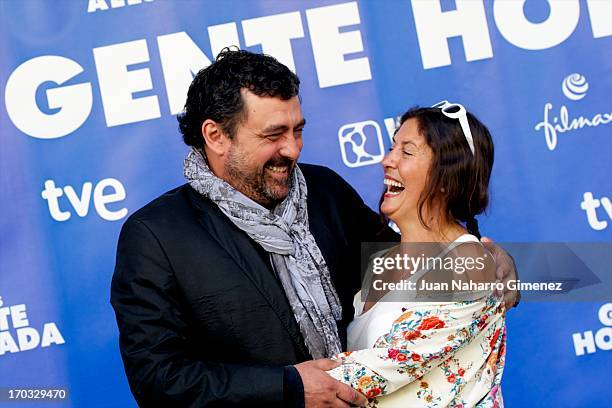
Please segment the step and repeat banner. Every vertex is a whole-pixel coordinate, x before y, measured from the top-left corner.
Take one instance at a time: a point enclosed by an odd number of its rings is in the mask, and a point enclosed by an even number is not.
[[[428,106],[444,99],[463,104],[489,127],[495,141],[496,157],[491,186],[492,202],[487,214],[480,217],[482,232],[500,242],[612,242],[612,0],[358,0],[210,0],[0,0],[1,147],[0,152],[0,387],[59,390],[67,392],[65,399],[47,406],[134,407],[118,351],[118,332],[108,298],[118,233],[127,216],[163,192],[183,183],[182,162],[187,150],[181,140],[176,119],[194,73],[208,65],[221,48],[230,45],[275,56],[300,76],[303,112],[308,121],[301,161],[333,167],[375,210],[382,187],[382,159],[389,146],[396,116],[415,105]],[[506,406],[609,407],[612,336],[612,293],[581,302],[525,302],[508,313],[508,353],[503,385]]]

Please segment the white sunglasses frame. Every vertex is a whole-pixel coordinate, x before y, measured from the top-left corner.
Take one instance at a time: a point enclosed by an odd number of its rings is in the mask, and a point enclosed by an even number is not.
[[[467,117],[467,112],[463,105],[456,103],[451,103],[446,100],[444,100],[432,105],[432,108],[436,108],[440,109],[443,114],[449,118],[454,119],[458,119],[461,127],[470,149],[473,155],[475,155],[475,150],[473,138],[469,125]],[[459,110],[455,112],[449,112],[448,109],[450,108],[459,108]]]

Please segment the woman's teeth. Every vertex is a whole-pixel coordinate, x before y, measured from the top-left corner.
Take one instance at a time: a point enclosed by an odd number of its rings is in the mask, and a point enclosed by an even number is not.
[[[401,183],[397,181],[385,178],[383,183],[387,186],[387,190],[386,193],[390,195],[399,195],[404,189],[404,185]]]

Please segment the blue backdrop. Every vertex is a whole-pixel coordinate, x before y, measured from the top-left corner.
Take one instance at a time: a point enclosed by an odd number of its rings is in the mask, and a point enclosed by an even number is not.
[[[393,118],[415,104],[430,105],[443,99],[462,103],[490,128],[497,148],[492,183],[492,203],[486,216],[481,217],[481,230],[498,241],[541,242],[612,242],[612,123],[612,0],[501,0],[251,1],[129,0],[19,1],[1,0],[0,7],[0,78],[1,92],[0,207],[0,387],[67,387],[71,400],[61,406],[116,407],[134,406],[119,357],[116,326],[108,298],[118,232],[126,216],[168,189],[183,183],[182,164],[186,151],[177,129],[176,113],[180,111],[192,74],[207,64],[223,46],[233,44],[249,50],[270,53],[295,70],[302,80],[302,108],[308,121],[301,161],[327,165],[345,177],[374,209],[383,184],[380,160],[388,147]],[[578,303],[525,303],[508,314],[508,354],[503,386],[507,406],[608,406],[612,340],[610,298]]]

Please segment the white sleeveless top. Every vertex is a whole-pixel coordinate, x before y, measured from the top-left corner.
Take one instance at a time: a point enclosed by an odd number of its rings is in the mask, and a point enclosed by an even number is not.
[[[349,325],[347,329],[347,350],[350,351],[371,348],[380,337],[388,332],[394,321],[398,316],[398,303],[407,303],[405,302],[379,301],[364,313],[363,312],[365,304],[361,298],[361,290],[354,297],[353,305],[355,310],[354,320]],[[439,256],[443,256],[454,248],[462,243],[469,242],[479,242],[476,236],[469,234],[463,234],[450,244]],[[410,279],[415,281],[428,271],[422,270],[412,275]]]

